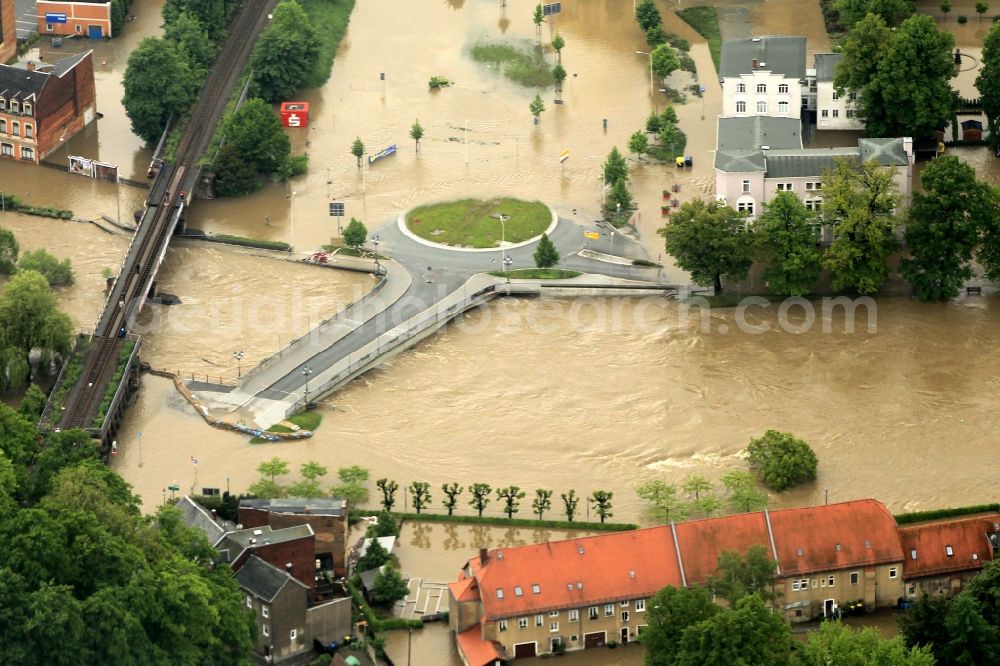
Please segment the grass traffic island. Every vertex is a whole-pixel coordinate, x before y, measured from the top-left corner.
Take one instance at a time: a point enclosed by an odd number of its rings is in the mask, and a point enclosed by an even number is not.
[[[538,279],[542,280],[551,279],[565,279],[574,278],[580,276],[581,272],[572,270],[553,268],[547,268],[543,269],[535,268],[509,270],[509,278],[514,279]],[[490,275],[503,278],[508,276],[504,271],[490,271]]]
[[[318,428],[322,420],[322,415],[312,411],[303,411],[284,420],[297,426],[301,429],[313,432]],[[267,432],[278,433],[292,433],[292,429],[280,423],[273,425],[267,429]],[[269,443],[269,440],[261,437],[255,437],[250,440],[251,444]]]
[[[539,201],[530,202],[509,198],[499,198],[490,200],[468,199],[421,206],[407,213],[406,222],[407,228],[420,238],[445,245],[476,248],[494,248],[499,246],[502,238],[508,243],[520,243],[539,236],[548,228],[552,220],[548,207]],[[501,214],[505,217],[502,226],[499,218]]]

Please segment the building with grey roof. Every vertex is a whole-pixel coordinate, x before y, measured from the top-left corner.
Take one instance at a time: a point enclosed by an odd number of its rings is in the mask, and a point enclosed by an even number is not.
[[[842,59],[842,54],[818,54],[814,55],[815,75],[810,84],[815,88],[815,105],[817,130],[848,130],[859,131],[864,129],[865,125],[859,112],[858,97],[853,91],[845,91],[843,95],[836,91],[833,84],[837,65]]]
[[[894,179],[905,206],[909,204],[914,156],[912,138],[866,138],[858,140],[857,146],[833,148],[802,148],[799,120],[759,117],[754,118],[720,118],[718,122],[718,142],[715,159],[717,197],[752,218],[760,214],[763,206],[779,192],[790,191],[799,196],[810,210],[819,210],[822,205],[822,176],[835,167],[838,159],[871,160],[894,172]]]
[[[182,521],[187,525],[202,532],[214,547],[226,533],[236,530],[236,525],[215,516],[188,496],[183,496],[174,504],[174,508],[180,512]]]
[[[721,79],[736,77],[758,70],[765,70],[800,82],[804,82],[806,65],[806,38],[801,36],[762,36],[726,41],[721,46],[719,71]]]
[[[260,527],[268,524],[272,529],[309,524],[315,533],[315,557],[320,559],[323,568],[333,569],[338,574],[346,573],[346,554],[349,528],[347,501],[341,498],[279,498],[275,499],[245,499],[240,501],[238,513],[240,523],[245,527]]]
[[[804,37],[770,36],[726,41],[722,46],[719,72],[723,93],[722,117],[768,116],[799,119],[803,103],[803,87],[806,83],[806,42]]]

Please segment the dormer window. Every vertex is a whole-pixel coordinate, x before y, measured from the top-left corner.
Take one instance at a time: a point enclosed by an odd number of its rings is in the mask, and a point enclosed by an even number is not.
[[[496,591],[496,595],[497,599],[502,600],[504,597],[504,593],[502,589],[497,587]]]
[[[916,560],[917,558],[917,550],[915,549],[911,549],[910,551],[910,555],[912,560]]]
[[[515,596],[519,597],[523,595],[523,591],[521,587],[522,586],[515,586],[514,589]]]
[[[531,587],[533,594],[540,594],[540,585],[538,584],[533,584]]]
[[[15,100],[11,100],[9,104],[9,109],[11,113],[18,113],[19,111],[19,103]]]
[[[23,106],[23,114],[26,115],[32,115],[32,105],[29,103],[24,103]]]
[[[6,110],[6,104],[7,106],[6,100],[5,98],[0,97],[0,110]]]
[[[948,545],[946,545],[945,549],[947,557],[951,557],[955,554],[954,553],[952,546]]]

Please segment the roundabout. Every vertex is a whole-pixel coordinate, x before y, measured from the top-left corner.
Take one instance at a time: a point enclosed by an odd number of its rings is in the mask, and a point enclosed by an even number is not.
[[[558,217],[549,207],[538,201],[526,201],[510,198],[466,199],[419,206],[399,217],[399,229],[418,242],[464,250],[492,251],[503,247],[511,248],[534,242],[544,233],[550,233],[558,222]]]

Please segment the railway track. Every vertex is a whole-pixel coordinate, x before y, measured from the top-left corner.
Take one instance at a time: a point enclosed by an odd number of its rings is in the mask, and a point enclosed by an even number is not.
[[[165,165],[157,174],[141,221],[93,337],[94,343],[86,356],[79,382],[68,398],[60,423],[61,428],[88,428],[117,367],[119,354],[129,321],[141,310],[171,234],[186,205],[199,172],[197,162],[207,148],[233,89],[248,61],[257,38],[277,0],[248,0],[231,25],[228,36],[193,108],[187,126],[178,146],[174,165]]]

